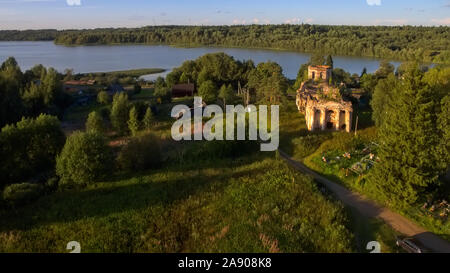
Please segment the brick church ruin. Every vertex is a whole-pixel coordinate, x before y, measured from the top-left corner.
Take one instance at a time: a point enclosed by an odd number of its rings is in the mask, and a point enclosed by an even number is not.
[[[352,128],[352,120],[353,110],[352,103],[343,98],[339,87],[336,87],[331,84],[331,76],[332,70],[330,66],[308,66],[308,80],[302,83],[296,95],[296,103],[299,111],[305,114],[308,131],[321,130],[343,130],[350,132]]]

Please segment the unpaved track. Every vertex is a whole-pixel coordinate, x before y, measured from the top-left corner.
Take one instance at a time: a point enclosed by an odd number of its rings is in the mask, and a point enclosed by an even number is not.
[[[325,186],[336,195],[337,198],[347,205],[355,208],[362,214],[368,217],[380,218],[397,231],[409,237],[413,237],[420,241],[424,246],[433,252],[444,253],[450,253],[450,243],[443,239],[419,226],[403,216],[377,204],[359,193],[353,192],[338,184],[316,173],[300,162],[294,160],[285,153],[279,150],[279,154],[292,166],[299,171],[309,175]]]

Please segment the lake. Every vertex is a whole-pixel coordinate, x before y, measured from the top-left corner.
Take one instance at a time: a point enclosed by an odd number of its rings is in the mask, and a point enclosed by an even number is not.
[[[112,45],[80,46],[72,47],[56,45],[52,42],[0,42],[0,62],[11,56],[15,57],[22,69],[26,70],[37,64],[42,64],[49,67],[53,67],[61,72],[68,68],[73,68],[75,73],[103,72],[142,68],[161,68],[169,70],[180,65],[187,60],[192,60],[207,53],[223,52],[239,60],[253,60],[256,64],[261,62],[272,61],[276,62],[282,66],[285,76],[291,79],[295,79],[300,65],[309,61],[310,54],[294,52],[257,49],[225,48],[212,47],[182,48],[159,45]],[[368,72],[374,72],[379,66],[380,59],[361,57],[333,56],[335,66],[350,72],[360,74],[365,66]],[[153,75],[145,78],[150,80],[163,74]],[[400,62],[391,62],[397,66]]]

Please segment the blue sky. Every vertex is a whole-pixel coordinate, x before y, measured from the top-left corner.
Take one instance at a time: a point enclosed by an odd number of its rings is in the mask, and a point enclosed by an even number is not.
[[[314,24],[379,25],[450,25],[450,0],[350,0],[344,1],[330,0],[313,1],[309,0],[157,0],[10,0],[0,0],[0,29],[28,29],[51,28],[64,29],[79,28],[114,27],[137,27],[149,25],[165,25],[169,24],[184,25],[222,25],[245,24],[276,24],[287,23],[291,24],[308,23]]]

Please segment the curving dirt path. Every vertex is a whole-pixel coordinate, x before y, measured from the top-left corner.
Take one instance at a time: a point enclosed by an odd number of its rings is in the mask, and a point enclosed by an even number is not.
[[[409,237],[413,237],[419,241],[427,248],[433,252],[444,253],[450,253],[450,243],[447,241],[417,225],[410,220],[399,214],[377,204],[359,193],[353,192],[338,184],[318,174],[310,169],[300,162],[294,160],[285,153],[279,150],[279,154],[292,166],[297,170],[309,175],[325,186],[336,195],[337,198],[347,205],[355,208],[362,214],[369,217],[378,218],[383,220],[394,229],[403,234]]]

